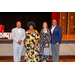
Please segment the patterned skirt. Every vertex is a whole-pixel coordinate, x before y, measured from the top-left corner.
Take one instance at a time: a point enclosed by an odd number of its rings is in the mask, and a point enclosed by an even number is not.
[[[25,62],[39,62],[40,61],[39,54],[39,50],[36,48],[32,48],[34,49],[26,49],[25,52]]]
[[[43,54],[44,52],[45,43],[40,43],[40,53],[39,54],[40,60],[50,60],[50,55],[45,55]],[[49,45],[48,47],[50,47]]]

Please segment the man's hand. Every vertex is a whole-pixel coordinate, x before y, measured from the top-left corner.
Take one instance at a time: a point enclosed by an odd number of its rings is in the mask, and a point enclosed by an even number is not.
[[[22,40],[18,40],[20,41],[16,42],[20,45],[21,45]]]
[[[59,43],[56,43],[56,46],[59,46]]]

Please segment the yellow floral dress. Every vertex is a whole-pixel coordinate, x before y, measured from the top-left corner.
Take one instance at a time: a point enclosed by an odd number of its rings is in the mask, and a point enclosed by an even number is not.
[[[30,34],[27,30],[26,33],[26,37],[25,41],[26,39],[26,44],[25,57],[25,62],[38,62],[40,60],[39,57],[39,50],[38,43],[35,49],[34,47],[36,40],[39,40],[40,36],[37,30],[33,30],[32,34],[31,32]]]

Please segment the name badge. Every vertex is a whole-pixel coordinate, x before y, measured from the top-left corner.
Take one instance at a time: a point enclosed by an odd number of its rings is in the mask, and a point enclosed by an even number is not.
[[[47,31],[43,32],[46,33],[47,33]]]

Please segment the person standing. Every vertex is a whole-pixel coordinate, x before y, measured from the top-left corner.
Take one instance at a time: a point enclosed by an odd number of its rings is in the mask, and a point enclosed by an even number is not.
[[[21,54],[24,46],[25,32],[26,31],[22,28],[21,27],[21,22],[19,21],[17,21],[16,26],[17,27],[12,29],[12,34],[11,34],[13,41],[13,50],[14,56],[13,54],[14,60],[14,62],[20,62],[21,58]]]
[[[52,22],[53,25],[52,26],[50,29],[51,39],[51,44],[52,56],[52,61],[54,62],[58,62],[59,58],[59,47],[61,42],[62,36],[62,28],[61,27],[57,25],[57,21],[54,19]]]
[[[43,22],[43,28],[41,29],[40,38],[41,36],[40,45],[40,55],[39,55],[41,60],[43,60],[43,62],[46,62],[46,60],[50,60],[50,51],[49,47],[50,49],[49,43],[50,45],[50,29],[49,31],[47,22]],[[46,49],[46,52],[43,50]],[[48,47],[48,51],[47,49]],[[48,52],[48,53],[47,54],[47,52]]]
[[[29,28],[26,32],[26,36],[25,43],[24,43],[26,48],[25,53],[25,62],[39,62],[40,61],[39,56],[39,51],[38,42],[40,38],[40,36],[37,30],[34,29],[36,25],[33,21],[31,21],[27,23],[27,27]]]

